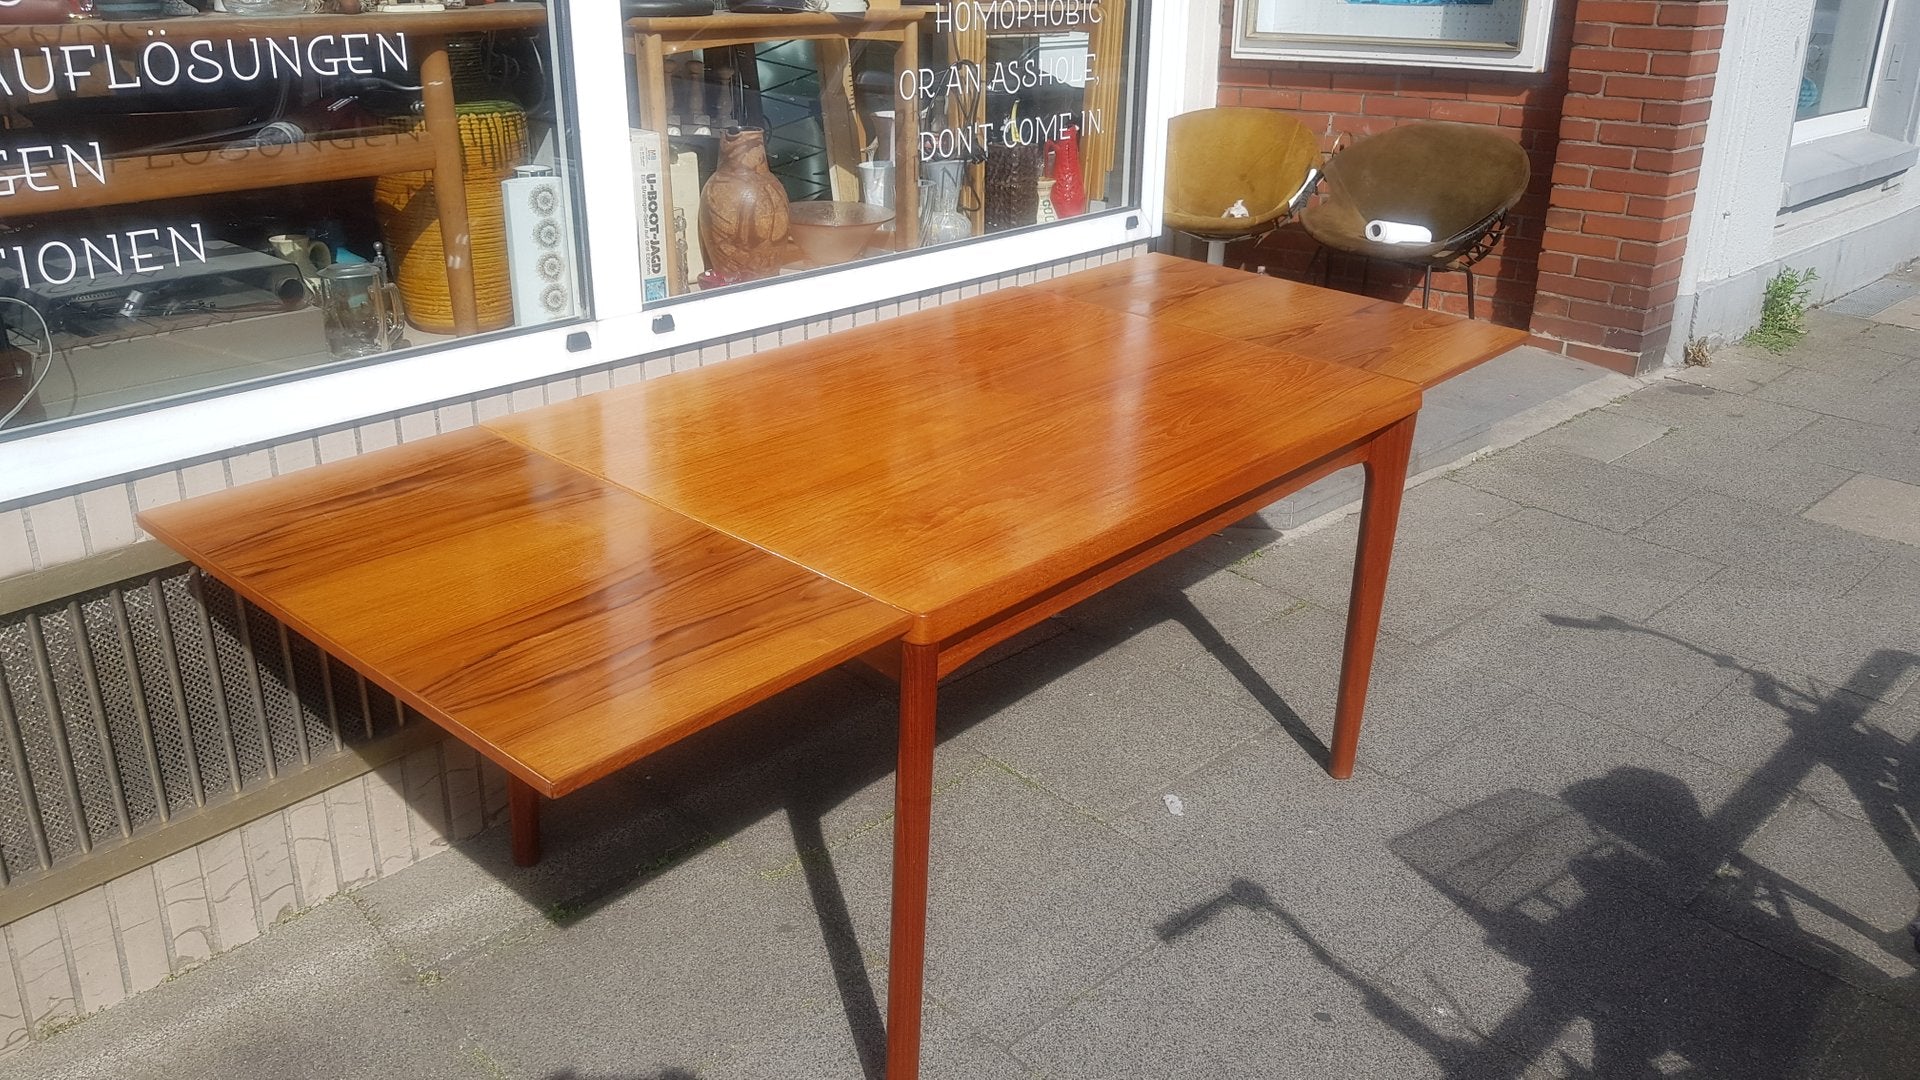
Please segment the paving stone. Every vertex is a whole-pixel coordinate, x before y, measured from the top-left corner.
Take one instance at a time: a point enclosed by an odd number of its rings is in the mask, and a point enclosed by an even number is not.
[[[1884,319],[1875,319],[1862,334],[1861,341],[1870,348],[1882,350],[1911,359],[1920,358],[1920,328],[1890,323]]]
[[[1363,489],[1363,477],[1361,467],[1355,466],[1337,471],[1265,507],[1250,519],[1261,527],[1274,531],[1293,529],[1361,498]],[[1416,471],[1410,462],[1410,474]]]
[[[1423,422],[1425,407],[1440,403],[1454,410],[1480,412],[1485,426],[1503,420],[1525,409],[1553,399],[1605,376],[1602,370],[1571,357],[1530,346],[1519,346],[1428,391],[1423,402]]]
[[[1179,670],[1180,677],[1253,711],[1292,734],[1308,756],[1321,755],[1330,742],[1345,628],[1344,617],[1319,608],[1308,608],[1233,636],[1221,648],[1195,658]],[[1463,670],[1449,658],[1383,636],[1377,647],[1359,759],[1371,769],[1391,775],[1401,774],[1421,759],[1492,718],[1521,692],[1517,687],[1482,670]]]
[[[1673,431],[1643,448],[1621,457],[1615,464],[1620,467],[1675,478],[1724,495],[1798,511],[1819,500],[1855,474],[1850,470],[1773,450],[1761,435],[1687,429]],[[1810,423],[1815,415],[1805,414]]]
[[[1171,937],[1015,1046],[1014,1052],[1048,1078],[1177,1077],[1418,1078],[1515,1076],[1518,1064],[1454,1018],[1423,1008],[1402,989],[1365,976],[1321,955],[1296,935],[1294,919],[1285,902],[1251,880],[1213,885],[1163,925]]]
[[[1863,473],[1856,476],[1804,512],[1804,516],[1813,521],[1829,523],[1858,534],[1883,538],[1920,548],[1920,487]]]
[[[1507,517],[1448,546],[1397,551],[1389,577],[1381,624],[1390,635],[1415,643],[1435,640],[1490,610],[1513,608],[1525,590],[1629,618],[1645,618],[1681,593],[1719,572],[1719,564],[1530,508]],[[1311,544],[1284,545],[1248,566],[1248,573],[1269,574],[1314,602],[1344,613],[1349,588],[1344,579],[1323,568],[1341,546],[1337,537]]]
[[[1909,331],[1873,319],[1835,316],[1827,310],[1807,313],[1808,334],[1786,351],[1766,354],[1791,367],[1823,373],[1837,380],[1853,382],[1871,381],[1882,376],[1905,360],[1905,346]]]
[[[1603,370],[1568,357],[1523,345],[1426,391],[1419,414],[1411,454],[1411,474],[1447,465],[1487,445],[1486,435],[1496,424],[1526,410],[1554,400],[1606,375]],[[1261,511],[1260,523],[1275,530],[1294,528],[1362,497],[1362,473],[1355,467],[1328,476]]]
[[[1866,820],[1885,813],[1890,793],[1900,789],[1901,770],[1920,732],[1920,716],[1900,706],[1881,703],[1809,677],[1756,667],[1732,681],[1720,695],[1667,736],[1676,746],[1749,775],[1753,783],[1773,789],[1798,791],[1835,812]]]
[[[1774,358],[1791,367],[1819,372],[1834,378],[1852,381],[1870,381],[1885,375],[1900,366],[1903,361],[1911,358],[1905,351],[1905,344],[1881,334],[1870,335],[1863,330],[1843,334],[1823,336],[1811,334],[1797,346],[1785,353],[1773,354]],[[1880,329],[1907,336],[1913,332],[1898,326],[1884,326]]]
[[[103,1013],[45,1042],[0,1059],[0,1076],[48,1080],[177,1080],[184,1078],[334,1077],[385,1080],[398,1076],[428,1080],[498,1080],[462,1050],[446,1016],[435,1008],[414,974],[391,953],[348,901],[335,900],[269,930],[263,937],[140,996],[127,1006]]]
[[[1048,794],[998,769],[982,773],[935,798],[930,863],[927,989],[964,1026],[1001,1045],[1009,1045],[1155,943],[1153,927],[1198,887],[1191,872],[1154,855]],[[878,967],[886,954],[891,837],[869,836],[835,855],[835,866],[864,951]]]
[[[1486,613],[1433,643],[1431,663],[1451,665],[1465,676],[1497,679],[1553,701],[1570,704],[1621,727],[1659,737],[1703,707],[1739,676],[1739,668],[1690,642],[1588,606],[1535,593],[1526,599]]]
[[[1714,352],[1708,363],[1677,368],[1668,373],[1668,378],[1744,395],[1793,369],[1765,351],[1735,347],[1724,347]]]
[[[1533,837],[1535,861],[1576,857],[1611,870],[1636,887],[1681,903],[1700,892],[1723,859],[1759,822],[1737,817],[1744,804],[1727,807],[1742,787],[1742,775],[1647,737],[1603,722],[1576,709],[1535,698],[1519,701],[1501,718],[1437,754],[1403,778],[1404,784],[1490,820],[1517,807],[1526,810],[1513,830]]]
[[[560,923],[545,920],[450,969],[429,990],[452,1021],[455,1033],[502,1074],[515,1077],[660,1075],[706,1077],[710,1066],[735,1047],[824,1017],[839,1000],[835,970],[821,947],[821,932],[798,891],[761,881],[713,851],[686,861]]]
[[[1873,601],[1880,598],[1905,597],[1920,603],[1920,552],[1912,552],[1900,547],[1889,559],[1867,574],[1850,595]]]
[[[1920,285],[1896,278],[1884,278],[1820,306],[1822,311],[1861,318],[1869,318],[1898,302],[1920,294]]]
[[[1887,397],[1913,401],[1915,394],[1920,394],[1920,359],[1912,359],[1874,382],[1874,386],[1876,390]]]
[[[1806,512],[1811,521],[1783,510],[1714,493],[1701,493],[1686,499],[1632,532],[1633,537],[1722,563],[1773,574],[1813,590],[1838,596],[1849,591],[1893,553],[1892,544],[1824,523],[1832,519]]]
[[[1453,475],[1456,480],[1520,504],[1541,509],[1614,531],[1625,531],[1643,523],[1686,497],[1695,488],[1681,479],[1610,467],[1598,461],[1549,447],[1537,449],[1527,444],[1490,457]]]
[[[1413,641],[1426,639],[1493,604],[1518,587],[1474,562],[1452,558],[1452,547],[1478,535],[1485,528],[1518,512],[1516,503],[1447,480],[1435,480],[1410,490],[1403,505],[1383,616],[1386,631]],[[1257,551],[1234,565],[1234,571],[1334,610],[1344,610],[1350,592],[1357,528],[1357,517],[1338,526]]]
[[[1453,909],[1450,899],[1389,852],[1389,839],[1448,813],[1446,804],[1362,767],[1348,780],[1334,780],[1283,736],[1270,735],[1235,748],[1208,769],[1177,782],[1137,804],[1114,826],[1216,890],[1239,878],[1260,883],[1326,951],[1357,970],[1374,971],[1416,939],[1426,927]],[[1166,795],[1177,797],[1181,814],[1172,814]]]
[[[1920,1011],[1920,960],[1907,927],[1920,909],[1914,881],[1920,874],[1920,846],[1910,822],[1889,798],[1872,824],[1836,814],[1807,800],[1791,800],[1740,848],[1739,854],[1692,907],[1697,913],[1743,937],[1845,980],[1849,985]]]
[[[1436,1009],[1458,1010],[1462,1024],[1549,1075],[1569,1077],[1677,1076],[1775,1078],[1803,1075],[1818,1062],[1854,1000],[1844,985],[1695,919],[1654,897],[1621,883],[1595,861],[1609,858],[1604,850],[1580,853],[1564,862],[1533,861],[1523,849],[1497,879],[1462,899],[1463,908],[1432,929],[1384,974]]]
[[[507,828],[493,828],[402,874],[391,875],[356,890],[351,898],[378,932],[414,970],[432,977],[451,971],[499,939],[552,921],[554,913],[583,911],[656,872],[664,865],[716,840],[666,801],[663,793],[622,773],[541,808],[542,860],[532,868],[512,865]]]
[[[1431,574],[1440,580],[1459,572],[1468,581],[1498,582],[1597,607],[1627,618],[1643,618],[1686,590],[1719,571],[1716,563],[1536,510],[1525,510],[1490,527],[1485,534],[1417,561],[1414,574]]]
[[[1394,540],[1396,557],[1407,552],[1447,546],[1521,510],[1519,504],[1442,476],[1406,490]],[[1342,590],[1349,584],[1358,530],[1358,513],[1354,513],[1332,526],[1302,537],[1288,537],[1286,544],[1237,552],[1231,566],[1239,573],[1297,595],[1325,596],[1325,592],[1302,592],[1302,580],[1321,580],[1329,574],[1342,580]],[[1287,557],[1295,549],[1311,554],[1311,559]],[[1280,538],[1276,535],[1265,538],[1267,545]]]
[[[1837,377],[1824,370],[1802,369],[1785,374],[1753,392],[1754,399],[1774,401],[1817,412],[1911,432],[1920,426],[1920,410],[1916,410],[1912,399],[1890,393],[1881,381],[1857,381]],[[1889,378],[1898,369],[1887,372]]]
[[[1912,1012],[1869,995],[1853,994],[1832,998],[1833,1005],[1849,1002],[1853,1007],[1847,1010],[1834,1009],[1834,1036],[1827,1040],[1828,1049],[1816,1067],[1806,1074],[1811,1080],[1878,1080],[1885,1077],[1897,1077],[1920,1057],[1920,1025],[1914,1024]]]
[[[1912,358],[1920,347],[1920,336],[1910,329],[1879,319],[1856,318],[1817,309],[1807,313],[1805,321],[1809,333],[1799,342],[1779,356],[1793,366],[1822,368],[1840,376],[1858,378],[1878,367],[1884,374],[1889,358]]]
[[[1920,485],[1920,435],[1836,417],[1822,417],[1812,424],[1781,441],[1775,448],[1781,454],[1856,472],[1863,472],[1909,484]]]
[[[877,1014],[855,1034],[841,1009],[830,1008],[810,1018],[806,1024],[772,1028],[750,1034],[747,1039],[720,1052],[700,1070],[697,1080],[792,1080],[795,1076],[816,1080],[865,1080],[880,1076],[884,1065],[885,1031]],[[1005,1049],[968,1030],[933,1001],[926,1003],[923,1018],[920,1076],[928,1080],[1031,1080],[1032,1072]],[[670,1072],[659,1080],[677,1080]]]
[[[1771,575],[1734,568],[1686,594],[1651,620],[1648,625],[1712,653],[1729,653],[1776,668],[1812,676],[1864,696],[1893,702],[1920,678],[1911,661],[1915,641],[1920,641],[1920,607],[1914,604],[1912,594],[1862,594],[1859,589],[1843,598],[1832,597]]]
[[[729,852],[758,874],[791,869],[797,860],[831,848],[890,823],[894,808],[893,772],[897,761],[898,696],[888,699],[842,672],[832,672],[696,735],[639,764],[636,773],[663,792],[709,837],[725,840]],[[936,757],[936,786],[982,765],[969,751],[944,747]]]
[[[1601,409],[1589,412],[1527,440],[1527,445],[1536,448],[1550,448],[1608,464],[1656,440],[1671,428],[1610,410]]]
[[[1198,557],[1181,554],[1072,607],[1061,615],[1062,622],[1092,637],[1125,645],[1125,658],[1135,671],[1156,672],[1167,670],[1210,647],[1222,633],[1269,619],[1297,607],[1300,600],[1248,576],[1221,570]]]
[[[1003,765],[1023,778],[1101,817],[1203,764],[1235,744],[1271,726],[1271,721],[1248,705],[1206,692],[1186,682],[1143,670],[1116,680],[1074,679],[1023,699],[958,736],[955,743]]]
[[[1766,447],[1818,420],[1819,414],[1784,404],[1760,400],[1745,394],[1733,393],[1685,382],[1669,380],[1642,389],[1610,405],[1610,410],[1673,428],[1675,434],[1698,435],[1747,447]]]

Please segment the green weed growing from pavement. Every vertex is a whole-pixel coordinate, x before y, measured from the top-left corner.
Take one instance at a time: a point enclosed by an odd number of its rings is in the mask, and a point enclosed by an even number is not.
[[[1806,333],[1804,319],[1810,294],[1810,285],[1817,277],[1812,267],[1800,272],[1784,267],[1766,284],[1759,324],[1746,335],[1745,343],[1777,353],[1783,352],[1798,342]]]

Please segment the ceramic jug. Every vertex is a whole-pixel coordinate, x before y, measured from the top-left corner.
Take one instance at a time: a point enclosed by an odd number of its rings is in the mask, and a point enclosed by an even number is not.
[[[721,279],[730,283],[772,277],[786,256],[789,226],[788,201],[784,188],[768,169],[764,133],[757,130],[737,130],[722,135],[719,164],[702,189],[699,216],[701,243],[708,263]]]
[[[1048,145],[1053,158],[1053,177],[1055,184],[1051,194],[1052,205],[1059,218],[1078,216],[1087,210],[1087,198],[1082,171],[1078,127],[1068,126],[1060,137]]]

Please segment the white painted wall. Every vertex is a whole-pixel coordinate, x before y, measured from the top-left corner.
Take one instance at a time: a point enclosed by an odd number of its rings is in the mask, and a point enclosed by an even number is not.
[[[1741,336],[1757,322],[1763,283],[1783,266],[1816,269],[1815,300],[1830,299],[1865,284],[1920,253],[1920,177],[1882,189],[1846,194],[1784,215],[1779,212],[1780,182],[1790,144],[1806,35],[1814,0],[1740,0],[1729,7],[1696,204],[1683,267],[1672,352],[1675,356],[1689,339],[1724,340]]]
[[[1185,90],[1176,113],[1191,112],[1196,109],[1210,109],[1217,104],[1220,93],[1220,3],[1204,0],[1193,0],[1187,6],[1187,26]]]

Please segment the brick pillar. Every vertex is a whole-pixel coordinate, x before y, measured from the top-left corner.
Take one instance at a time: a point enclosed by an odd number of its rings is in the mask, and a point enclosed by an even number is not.
[[[1726,10],[1725,0],[1577,0],[1568,81],[1530,329],[1538,344],[1627,373],[1643,372],[1661,363],[1671,336],[1681,265],[1698,179]]]

